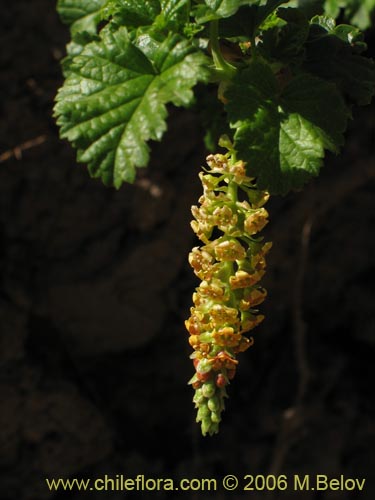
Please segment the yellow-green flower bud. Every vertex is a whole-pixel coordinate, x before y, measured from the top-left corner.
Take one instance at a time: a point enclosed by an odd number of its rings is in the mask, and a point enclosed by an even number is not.
[[[213,397],[216,391],[216,389],[215,385],[213,381],[208,381],[203,384],[202,387],[201,392],[202,390],[202,395],[204,395],[204,397],[209,399],[209,398]]]

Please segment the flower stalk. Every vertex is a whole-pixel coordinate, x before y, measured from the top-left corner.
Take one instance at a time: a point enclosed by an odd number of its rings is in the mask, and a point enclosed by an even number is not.
[[[256,308],[266,298],[266,292],[259,283],[265,272],[265,257],[272,243],[264,243],[258,234],[268,222],[268,213],[263,207],[269,196],[267,192],[258,190],[253,179],[247,176],[244,161],[238,161],[230,153],[207,156],[208,169],[199,174],[203,187],[203,194],[199,200],[200,206],[192,206],[193,219],[191,226],[203,245],[193,249],[189,256],[189,261],[195,273],[202,281],[193,294],[193,306],[190,311],[191,315],[185,323],[189,334],[189,342],[194,351],[191,356],[196,371],[190,382],[195,391],[193,400],[197,409],[197,422],[201,422],[202,435],[217,433],[227,393],[226,388],[235,375],[238,363],[237,355],[247,350],[253,343],[253,338],[245,335],[259,324],[264,318]],[[247,200],[238,199],[240,192]]]

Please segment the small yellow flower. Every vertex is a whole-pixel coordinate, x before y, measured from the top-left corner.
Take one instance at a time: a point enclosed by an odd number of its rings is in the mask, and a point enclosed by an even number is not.
[[[259,282],[264,273],[260,272],[255,272],[251,274],[242,270],[240,270],[235,273],[235,275],[230,277],[229,282],[230,280],[230,285],[233,290],[236,289],[247,288],[252,286]]]
[[[213,212],[212,217],[215,224],[219,229],[225,233],[229,233],[231,234],[235,231],[238,222],[238,218],[237,214],[234,214],[232,210],[228,205],[223,205],[225,206],[217,207]]]
[[[216,173],[223,174],[228,171],[228,161],[225,155],[220,154],[216,154],[216,155],[211,154],[207,156],[206,161],[212,173]]]
[[[244,298],[240,301],[240,309],[241,311],[245,311],[252,307],[255,307],[260,304],[264,301],[267,295],[267,293],[265,289],[261,288],[254,288],[249,291],[249,292],[244,294]]]
[[[243,313],[243,317],[241,320],[241,332],[243,333],[251,330],[261,323],[264,319],[264,315],[254,315],[250,313]]]
[[[214,247],[215,255],[218,261],[232,261],[241,260],[246,257],[246,251],[242,245],[235,239],[227,240],[221,242]]]
[[[191,335],[199,335],[200,331],[199,326],[199,324],[193,316],[192,316],[187,320],[185,320],[185,326],[188,331]]]
[[[237,354],[238,353],[244,352],[254,344],[254,339],[252,338],[248,339],[248,338],[242,335],[241,337],[241,341],[240,342],[236,348],[234,348],[234,352]]]
[[[210,310],[210,314],[212,321],[212,323],[215,327],[227,324],[236,325],[239,323],[238,313],[237,309],[223,305],[219,304],[215,304]]]
[[[224,298],[225,290],[220,280],[214,279],[210,280],[212,281],[205,281],[207,280],[202,281],[198,289],[199,293],[205,296],[221,300]]]
[[[216,344],[221,347],[225,347],[229,348],[238,346],[240,342],[242,337],[240,333],[234,333],[234,329],[231,327],[225,327],[221,329],[213,332],[213,338]]]
[[[200,344],[199,340],[199,336],[197,335],[191,335],[189,338],[189,343],[193,349],[195,349],[199,348],[199,344]]]
[[[246,176],[246,172],[245,163],[241,160],[235,163],[229,167],[229,171],[233,176],[233,181],[239,185],[246,182],[250,182],[252,180],[251,178]]]
[[[246,232],[250,235],[254,235],[260,231],[265,227],[268,222],[268,212],[263,208],[261,208],[248,215],[244,222],[244,228]]]
[[[203,279],[206,277],[210,277],[215,270],[218,266],[214,264],[214,257],[208,252],[204,250],[199,249],[199,247],[194,247],[190,253],[188,259],[190,264],[194,270],[195,274],[201,279]]]
[[[224,351],[220,351],[211,361],[213,370],[218,371],[223,368],[227,369],[228,370],[235,369],[239,361],[235,359],[226,352]]]

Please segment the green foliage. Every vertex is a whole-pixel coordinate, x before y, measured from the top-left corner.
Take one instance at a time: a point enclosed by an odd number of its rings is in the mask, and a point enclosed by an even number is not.
[[[337,25],[328,17],[314,17],[312,21],[305,59],[304,68],[335,84],[347,99],[354,104],[364,105],[369,103],[374,93],[374,87],[375,69],[373,61],[361,55],[366,48],[362,35],[357,29],[347,25]]]
[[[137,2],[133,0],[108,0],[106,6],[104,7],[102,15],[106,18],[113,16],[117,23],[128,27],[128,29],[133,28],[138,28],[152,25],[154,29],[173,29],[176,31],[188,21],[188,0],[150,0],[146,2]]]
[[[224,37],[241,39],[245,38],[250,39],[254,38],[257,33],[258,28],[261,26],[263,31],[273,25],[274,16],[271,16],[280,5],[287,3],[282,0],[271,0],[265,3],[263,2],[247,2],[251,5],[242,7],[233,15],[222,20],[220,24],[220,35]]]
[[[229,100],[227,108],[232,125],[236,130],[234,146],[240,158],[247,162],[250,175],[257,177],[258,188],[266,187],[272,192],[285,193],[294,188],[300,188],[310,177],[318,174],[324,155],[324,149],[336,152],[343,141],[342,134],[346,127],[348,112],[343,99],[335,86],[319,78],[302,73],[292,78],[285,86],[281,84],[267,63],[255,61],[240,73],[236,81],[226,94]]]
[[[309,23],[305,16],[297,9],[284,8],[280,8],[277,13],[270,18],[262,27],[262,43],[259,50],[265,58],[279,63],[296,65],[302,62],[305,54],[305,46],[309,33]]]
[[[374,94],[375,80],[374,63],[363,54],[366,47],[358,28],[345,24],[337,25],[332,17],[322,15],[313,17],[307,16],[329,12],[335,16],[343,12],[355,19],[360,9],[370,13],[375,0],[360,3],[353,1],[296,0],[284,2],[280,0],[154,0],[143,2],[132,0],[59,0],[58,9],[63,21],[70,25],[72,38],[64,64],[65,82],[58,94],[55,112],[62,136],[77,147],[77,160],[87,164],[91,175],[119,188],[123,181],[133,182],[137,167],[145,167],[149,159],[149,140],[160,140],[167,126],[167,103],[189,107],[194,101],[194,89],[197,83],[210,83],[209,93],[198,87],[197,102],[206,131],[206,144],[213,148],[220,135],[233,133],[233,146],[239,156],[247,163],[248,173],[257,177],[260,188],[275,193],[286,193],[292,189],[301,189],[308,180],[319,173],[326,150],[337,153],[342,145],[352,106],[368,104]],[[217,85],[217,99],[211,89]]]
[[[130,0],[121,1],[117,0],[109,0],[109,1],[103,10],[103,16],[107,17],[112,16],[117,16],[118,21],[124,22],[126,19],[126,25],[128,28],[152,25],[154,20],[160,13],[160,2],[157,0],[152,0],[143,3]]]
[[[88,2],[85,0],[58,0],[57,9],[63,22],[69,25],[72,38],[71,42],[67,46],[68,57],[63,62],[64,74],[67,74],[70,62],[73,57],[80,54],[86,44],[96,39],[97,27],[102,18],[102,9],[107,0],[95,0]]]
[[[292,0],[288,4],[293,7],[297,7],[303,11],[307,17],[311,18],[315,15],[326,15],[334,19],[340,18],[344,22],[350,23],[360,29],[365,30],[372,27],[375,9],[375,0]]]
[[[363,30],[369,28],[371,25],[371,17],[375,9],[375,0],[325,0],[324,6],[324,10],[326,14],[334,18],[338,16],[342,10],[346,20]]]
[[[101,19],[101,10],[107,0],[90,0],[89,2],[86,0],[58,0],[57,7],[58,11],[63,22],[70,25],[70,29],[73,36],[76,34],[81,32],[96,33],[96,29],[97,25]]]
[[[69,139],[78,150],[78,161],[87,163],[92,176],[101,177],[105,183],[119,187],[123,181],[133,182],[135,175],[135,168],[147,166],[149,158],[149,148],[146,142],[150,139],[159,140],[166,129],[166,103],[170,102],[178,106],[187,106],[192,101],[193,95],[191,89],[205,74],[204,68],[205,58],[203,54],[197,52],[178,35],[169,35],[160,45],[155,42],[156,48],[152,54],[152,61],[132,42],[126,29],[120,27],[117,31],[103,30],[100,41],[88,44],[79,56],[73,59],[65,84],[59,92],[55,110],[61,130],[61,136]]]
[[[210,21],[223,18],[227,18],[234,15],[242,5],[255,5],[260,2],[257,0],[206,0],[199,4],[195,10],[194,13],[197,22],[201,23],[205,23],[208,21]]]

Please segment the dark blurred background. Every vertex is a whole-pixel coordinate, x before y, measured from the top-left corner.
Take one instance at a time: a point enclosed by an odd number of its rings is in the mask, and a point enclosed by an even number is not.
[[[237,376],[229,389],[230,396],[218,436],[201,438],[191,401],[192,391],[186,383],[193,372],[183,320],[188,317],[192,291],[198,284],[186,260],[189,249],[197,243],[189,226],[191,206],[201,194],[197,174],[206,154],[202,141],[203,131],[194,111],[172,110],[164,142],[153,146],[152,162],[132,186],[126,185],[116,192],[89,178],[84,166],[77,166],[72,148],[60,140],[51,114],[54,97],[62,81],[60,66],[69,32],[60,22],[51,0],[17,1],[2,8],[0,66],[0,500],[35,500],[69,498],[177,498],[176,493],[88,492],[50,493],[45,484],[45,477],[99,477],[110,475],[183,478],[221,477],[227,474],[323,474],[336,477],[367,478],[364,492],[246,493],[217,491],[215,499],[238,498],[369,499],[375,498],[374,358],[375,354],[375,221],[374,200],[375,122],[374,105],[355,110],[346,145],[340,157],[328,156],[322,175],[302,192],[269,201],[270,223],[265,234],[274,244],[268,260],[268,273],[264,283],[270,295],[262,308],[267,320],[254,332],[256,345],[242,356]],[[184,493],[183,498],[211,498],[210,493]],[[374,32],[367,32],[370,53],[374,54]]]

